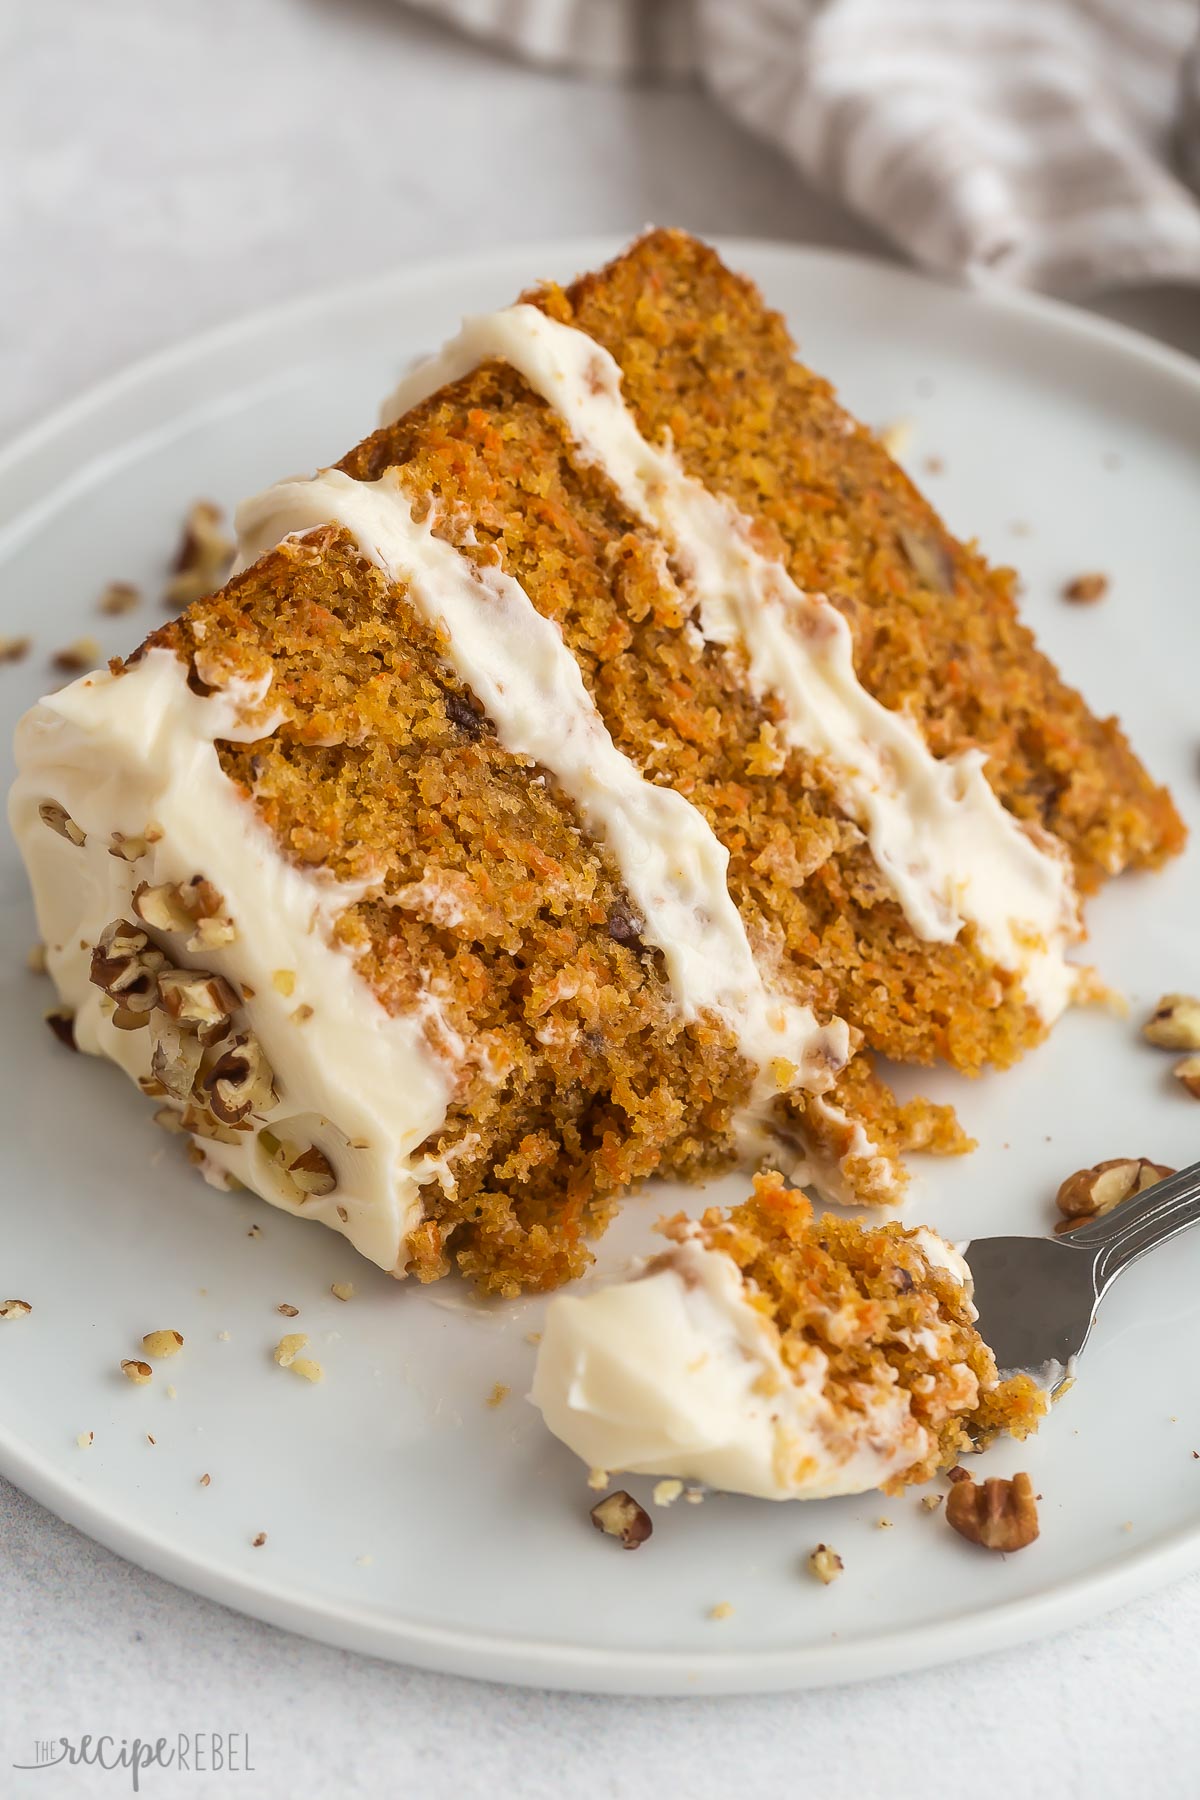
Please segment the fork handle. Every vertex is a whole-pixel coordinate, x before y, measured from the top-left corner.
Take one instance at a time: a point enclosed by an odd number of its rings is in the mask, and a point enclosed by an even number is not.
[[[1200,1223],[1200,1163],[1196,1163],[1155,1184],[1141,1195],[1121,1203],[1109,1213],[1080,1225],[1064,1237],[1066,1242],[1095,1256],[1095,1283],[1097,1298],[1101,1297],[1114,1280],[1129,1265],[1189,1227]]]

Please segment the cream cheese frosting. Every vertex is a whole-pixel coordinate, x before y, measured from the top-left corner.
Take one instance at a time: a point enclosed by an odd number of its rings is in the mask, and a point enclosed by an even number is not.
[[[752,692],[777,700],[783,741],[822,759],[833,772],[843,804],[866,834],[874,859],[918,938],[951,943],[970,925],[982,955],[1020,978],[1027,1002],[1050,1024],[1072,999],[1078,974],[1066,960],[1066,947],[1079,936],[1078,911],[1068,859],[1051,839],[1033,837],[996,797],[985,776],[986,756],[974,750],[938,760],[913,721],[876,701],[856,678],[850,627],[826,597],[801,592],[781,562],[758,551],[750,519],[685,473],[670,445],[649,443],[623,400],[621,367],[593,338],[526,303],[466,320],[457,338],[404,378],[383,409],[384,424],[490,357],[508,362],[559,414],[583,457],[603,472],[631,512],[665,542],[673,563],[695,601],[704,638],[742,653]]]
[[[422,1214],[421,1184],[437,1177],[437,1167],[417,1156],[418,1145],[444,1120],[460,1047],[430,993],[410,1015],[389,1015],[330,934],[333,921],[364,891],[301,871],[286,859],[248,801],[221,769],[213,741],[250,742],[270,734],[279,720],[264,710],[264,691],[236,681],[204,698],[188,688],[187,667],[169,650],[152,649],[118,677],[103,671],[83,677],[35,706],[17,729],[18,778],[10,799],[10,821],[29,871],[49,971],[73,1015],[78,1048],[113,1059],[135,1081],[151,1080],[151,1032],[116,1028],[111,1003],[89,977],[92,949],[112,920],[133,919],[132,890],[205,878],[219,891],[233,935],[229,944],[188,952],[179,933],[162,942],[175,966],[206,970],[253,994],[251,1027],[274,1077],[277,1102],[255,1115],[255,1129],[202,1138],[207,1174],[235,1178],[279,1207],[332,1226],[384,1270],[402,1273],[407,1235]],[[336,1173],[336,1186],[327,1195],[299,1191],[266,1145],[317,1147]],[[69,836],[47,826],[41,808],[61,807],[77,829]]]
[[[284,482],[240,506],[237,516],[241,561],[251,561],[284,538],[331,522],[345,527],[364,556],[405,587],[409,601],[438,633],[441,656],[480,701],[503,746],[543,767],[576,806],[585,829],[606,847],[642,920],[641,937],[662,951],[674,1000],[686,1020],[712,1013],[725,1023],[757,1073],[754,1109],[760,1112],[778,1092],[797,1086],[816,1092],[827,1090],[849,1057],[849,1030],[841,1019],[820,1025],[809,1008],[766,986],[727,883],[728,853],[698,809],[676,790],[650,782],[613,741],[583,681],[578,664],[556,624],[539,613],[519,583],[497,566],[480,566],[435,533],[433,517],[418,520],[396,470],[368,483],[331,468],[310,479]]]
[[[837,1404],[827,1391],[828,1358],[815,1344],[796,1368],[783,1362],[777,1328],[751,1302],[744,1280],[732,1259],[691,1234],[625,1280],[580,1295],[558,1295],[548,1307],[530,1396],[551,1432],[588,1464],[607,1471],[675,1477],[770,1500],[825,1498],[875,1489],[927,1455],[929,1434],[911,1413],[909,1397],[895,1380],[859,1385],[851,1406]]]

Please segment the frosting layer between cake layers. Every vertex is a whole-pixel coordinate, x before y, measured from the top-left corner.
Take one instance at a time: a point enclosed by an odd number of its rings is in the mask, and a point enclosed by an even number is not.
[[[841,1020],[820,1026],[809,1008],[767,989],[727,885],[728,854],[702,815],[679,792],[649,782],[612,741],[557,626],[538,612],[518,582],[497,567],[481,566],[434,533],[432,517],[418,522],[395,469],[374,482],[360,482],[332,468],[309,479],[282,483],[240,506],[237,521],[242,560],[250,562],[285,538],[332,522],[348,530],[363,555],[405,588],[409,601],[438,633],[443,659],[480,702],[505,748],[543,768],[575,805],[587,832],[605,845],[642,920],[641,937],[663,953],[674,1000],[687,1020],[713,1013],[727,1025],[756,1071],[758,1107],[795,1085],[816,1093],[828,1088],[849,1057],[849,1030]]]
[[[756,548],[753,521],[687,474],[669,445],[645,439],[622,395],[622,370],[610,353],[587,334],[526,303],[466,320],[457,338],[406,376],[382,410],[385,425],[491,357],[508,363],[561,417],[581,456],[602,471],[631,513],[660,538],[685,589],[694,599],[705,638],[740,653],[752,692],[778,702],[783,741],[823,760],[834,775],[844,809],[864,830],[874,858],[917,938],[950,943],[969,926],[984,958],[1020,978],[1027,1001],[1048,1025],[1071,1001],[1077,976],[1064,953],[1080,931],[1070,865],[1061,847],[1047,838],[1037,841],[997,798],[986,779],[984,754],[973,750],[942,759],[933,756],[914,721],[881,705],[857,680],[850,627],[826,597],[801,591],[781,562]]]

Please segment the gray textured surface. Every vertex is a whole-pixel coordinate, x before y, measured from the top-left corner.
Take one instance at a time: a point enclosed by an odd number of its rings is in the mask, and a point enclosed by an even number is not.
[[[6,435],[138,355],[272,300],[385,270],[407,259],[590,230],[629,231],[647,220],[874,249],[868,233],[799,189],[786,167],[686,91],[588,87],[514,68],[369,0],[0,0],[0,435]],[[725,1701],[626,1701],[516,1692],[393,1668],[292,1638],[187,1595],[119,1561],[0,1482],[0,1793],[54,1796],[129,1792],[123,1773],[11,1773],[40,1736],[248,1731],[254,1775],[144,1777],[146,1794],[517,1796],[813,1794],[824,1800],[898,1800],[963,1787],[976,1798],[1195,1794],[1199,1753],[1200,1579],[1056,1640],[950,1669],[819,1694]],[[1200,354],[1200,307],[1193,292],[1128,294],[1099,308]],[[920,1756],[935,1744],[943,1766],[927,1791]]]

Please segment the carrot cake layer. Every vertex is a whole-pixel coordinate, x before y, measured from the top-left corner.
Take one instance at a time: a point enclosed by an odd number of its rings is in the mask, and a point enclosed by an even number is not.
[[[1020,1438],[1036,1428],[1047,1398],[1027,1374],[1000,1380],[993,1355],[976,1331],[969,1268],[960,1253],[927,1227],[865,1226],[828,1216],[814,1219],[812,1204],[773,1173],[757,1176],[753,1196],[726,1214],[711,1208],[696,1222],[680,1216],[659,1225],[670,1246],[635,1269],[630,1278],[578,1296],[557,1296],[547,1311],[531,1395],[550,1429],[594,1469],[672,1477],[774,1500],[824,1498],[923,1481],[1005,1430]]]
[[[158,1101],[162,1122],[193,1137],[207,1172],[337,1228],[383,1267],[431,1279],[456,1264],[488,1289],[555,1285],[586,1266],[586,1241],[624,1188],[654,1172],[695,1179],[731,1161],[780,1163],[833,1199],[895,1201],[904,1186],[903,1151],[967,1147],[947,1108],[897,1104],[870,1065],[870,1051],[976,1071],[1036,1043],[1074,994],[1079,892],[1126,865],[1153,865],[1179,846],[1182,827],[1120,737],[1063,685],[1014,617],[1010,578],[953,540],[879,446],[796,361],[782,323],[709,250],[679,233],[652,233],[602,273],[475,321],[398,392],[380,431],[312,480],[283,482],[239,510],[240,563],[230,580],[119,663],[50,697],[23,722],[12,815],[31,873],[49,962],[84,1049],[111,1055]]]

